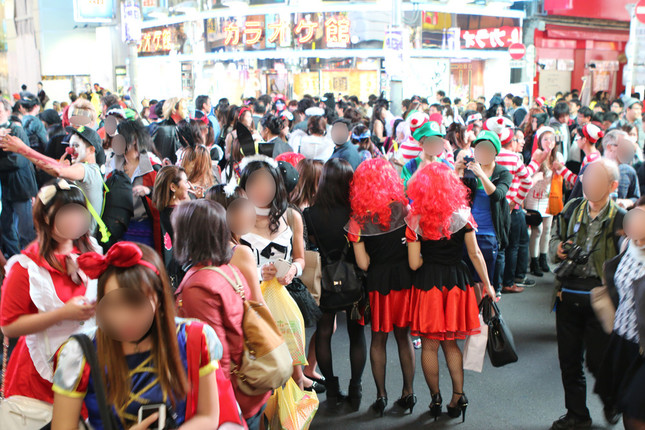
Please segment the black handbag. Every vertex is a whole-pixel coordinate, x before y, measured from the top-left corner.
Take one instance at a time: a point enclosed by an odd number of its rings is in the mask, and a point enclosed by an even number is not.
[[[529,209],[524,211],[526,212],[525,216],[526,224],[532,227],[536,227],[542,224],[543,221],[542,216],[538,211]]]
[[[480,304],[480,310],[484,321],[488,326],[488,338],[487,349],[491,364],[495,367],[500,367],[518,361],[518,358],[512,334],[508,326],[502,317],[501,313],[496,303],[489,297],[484,297]]]
[[[323,314],[308,289],[299,278],[294,278],[291,284],[287,285],[286,288],[289,293],[298,306],[303,317],[305,327],[314,327]]]
[[[325,311],[335,312],[351,308],[350,318],[355,319],[360,318],[358,306],[359,307],[364,298],[364,273],[353,263],[346,261],[350,245],[347,243],[343,249],[339,260],[327,264],[323,264],[322,269],[320,308]],[[323,247],[318,237],[314,224],[312,223],[312,231],[322,255],[326,257],[330,255]]]
[[[323,266],[322,271],[321,296],[320,307],[325,310],[334,311],[338,311],[357,306],[359,302],[363,299],[363,277],[361,272],[355,264],[346,261],[349,246],[345,246],[339,260]]]

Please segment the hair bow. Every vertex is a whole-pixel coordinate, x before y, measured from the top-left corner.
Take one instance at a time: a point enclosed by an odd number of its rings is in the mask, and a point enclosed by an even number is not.
[[[70,190],[71,186],[67,181],[63,179],[58,179],[55,184],[47,185],[41,188],[38,193],[38,197],[45,206],[53,199],[56,194],[58,190]]]
[[[143,260],[143,253],[139,246],[132,242],[118,242],[111,247],[105,256],[94,252],[84,253],[77,258],[77,263],[86,275],[92,279],[97,279],[111,266],[125,268],[141,265],[152,270],[159,276],[159,271],[154,265],[147,261]]]

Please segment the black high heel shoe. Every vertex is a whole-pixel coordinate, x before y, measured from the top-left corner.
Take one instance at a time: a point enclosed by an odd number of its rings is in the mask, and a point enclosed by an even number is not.
[[[453,407],[448,406],[447,409],[448,415],[452,418],[457,418],[462,414],[462,423],[465,422],[466,411],[468,404],[468,400],[464,393],[456,393],[456,392],[452,394],[461,395],[457,403],[457,406]]]
[[[402,397],[395,402],[396,405],[403,410],[403,412],[407,411],[409,409],[411,415],[417,402],[417,398],[415,394],[411,393],[412,394],[409,394],[404,397]]]
[[[376,401],[371,405],[371,409],[377,413],[380,417],[384,417],[384,412],[388,402],[388,398],[385,396],[381,397],[378,397]]]
[[[437,393],[432,395],[432,401],[430,405],[429,404],[430,412],[431,416],[437,421],[438,417],[441,415],[442,411],[442,397],[440,392]]]

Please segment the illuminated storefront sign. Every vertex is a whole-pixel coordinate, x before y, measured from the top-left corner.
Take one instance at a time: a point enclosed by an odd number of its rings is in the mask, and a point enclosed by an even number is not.
[[[142,31],[141,40],[138,47],[139,55],[150,54],[166,54],[170,52],[172,48],[172,28],[158,28],[156,29],[147,29]]]
[[[344,16],[334,15],[329,17],[321,23],[305,18],[300,18],[295,24],[278,20],[271,22],[265,17],[256,20],[249,18],[242,24],[232,20],[226,22],[223,28],[224,36],[224,45],[234,47],[240,45],[252,46],[261,42],[264,35],[269,46],[286,46],[292,36],[297,45],[307,45],[314,41],[320,28],[323,28],[323,36],[324,46],[328,48],[345,48],[349,46],[351,38],[350,30],[351,26],[350,20]],[[208,31],[216,31],[209,22]]]
[[[503,48],[508,47],[514,43],[521,43],[521,27],[504,27],[494,28],[486,28],[474,30],[461,30],[462,48],[471,49],[480,49]]]

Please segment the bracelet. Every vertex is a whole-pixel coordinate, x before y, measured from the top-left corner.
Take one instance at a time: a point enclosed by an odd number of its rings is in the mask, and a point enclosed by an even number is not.
[[[295,268],[296,266],[297,271],[295,277],[298,278],[302,275],[303,271],[302,265],[300,263],[296,262],[292,263],[292,264]]]

